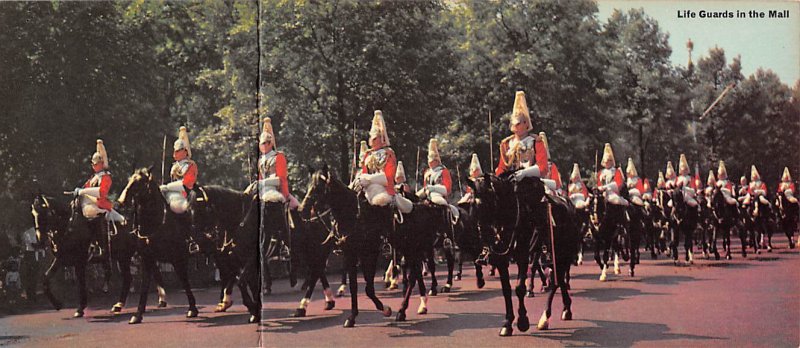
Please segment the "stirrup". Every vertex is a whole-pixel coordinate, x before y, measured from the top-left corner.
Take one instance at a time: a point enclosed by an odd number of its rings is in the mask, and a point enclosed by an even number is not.
[[[200,250],[199,246],[195,241],[191,240],[188,244],[189,249],[189,253],[192,254],[198,253]]]
[[[443,248],[448,249],[452,249],[454,248],[454,244],[452,240],[448,237],[444,237],[446,238],[443,241]]]

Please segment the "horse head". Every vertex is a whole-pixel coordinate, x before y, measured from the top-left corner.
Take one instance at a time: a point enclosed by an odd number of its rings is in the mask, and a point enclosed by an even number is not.
[[[118,198],[118,203],[122,206],[127,205],[144,197],[149,193],[152,193],[154,189],[158,192],[158,186],[155,182],[152,172],[152,166],[148,168],[142,168],[136,169],[130,177],[126,186]]]
[[[34,196],[31,206],[31,212],[33,219],[37,242],[41,244],[48,240],[52,242],[53,235],[66,228],[66,222],[68,218],[66,215],[66,208],[61,202],[57,202],[54,198],[46,196],[40,192]]]
[[[312,214],[316,213],[329,207],[329,199],[331,187],[335,179],[332,176],[327,165],[324,165],[322,169],[315,170],[311,170],[306,194],[303,199],[298,209],[303,219],[310,219]]]

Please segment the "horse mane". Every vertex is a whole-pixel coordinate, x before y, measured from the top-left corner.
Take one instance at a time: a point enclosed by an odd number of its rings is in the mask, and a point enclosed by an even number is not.
[[[239,203],[247,197],[244,192],[218,185],[209,185],[203,186],[201,188],[209,198],[211,201],[222,200],[221,204],[228,204]]]

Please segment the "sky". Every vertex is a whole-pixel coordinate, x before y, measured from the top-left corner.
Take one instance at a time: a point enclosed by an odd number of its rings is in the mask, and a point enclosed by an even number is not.
[[[716,46],[723,48],[729,63],[737,55],[741,55],[743,75],[748,76],[753,73],[760,67],[774,71],[784,83],[791,87],[800,77],[800,0],[790,1],[677,1],[655,0],[646,1],[622,0],[597,0],[599,11],[598,17],[604,24],[615,8],[626,11],[632,8],[643,8],[646,14],[656,20],[663,31],[669,33],[669,43],[673,50],[671,58],[673,64],[686,66],[688,55],[685,44],[690,37],[694,44],[693,59],[696,63],[700,56],[707,56],[708,50]],[[713,12],[729,11],[735,15],[738,11],[743,12],[747,18],[700,18],[700,11]],[[789,18],[768,18],[769,10],[789,10]],[[749,18],[750,10],[766,13],[764,18]],[[695,13],[696,18],[687,18],[686,11]],[[684,14],[684,18],[679,18],[679,13]]]

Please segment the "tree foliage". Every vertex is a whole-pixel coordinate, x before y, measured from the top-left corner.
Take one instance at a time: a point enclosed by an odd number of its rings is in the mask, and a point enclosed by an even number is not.
[[[53,194],[81,183],[90,174],[89,161],[97,137],[106,141],[117,193],[134,166],[161,165],[163,140],[167,137],[167,165],[178,126],[188,125],[201,182],[243,188],[252,177],[260,118],[270,116],[276,129],[278,149],[287,153],[293,190],[300,194],[307,167],[329,163],[343,179],[349,177],[355,140],[366,140],[374,109],[383,109],[393,146],[412,178],[418,148],[424,153],[430,137],[439,137],[445,165],[465,176],[471,153],[478,153],[485,171],[491,169],[488,115],[492,114],[493,159],[497,161],[498,142],[509,133],[508,120],[515,90],[525,89],[536,130],[548,133],[552,157],[565,174],[573,162],[581,164],[586,178],[603,143],[613,143],[619,165],[632,156],[643,175],[650,177],[683,152],[705,172],[724,159],[732,176],[747,174],[754,163],[771,186],[786,165],[799,177],[800,81],[790,87],[766,67],[746,77],[741,70],[742,57],[726,58],[724,48],[713,48],[688,65],[668,60],[672,51],[662,27],[642,10],[616,11],[608,18],[597,18],[597,5],[591,1],[476,1],[354,1],[214,1],[169,2],[136,0],[131,2],[0,2],[0,125],[0,206],[0,224],[29,225],[29,197],[39,189]],[[732,89],[703,120],[699,115],[732,83]]]

